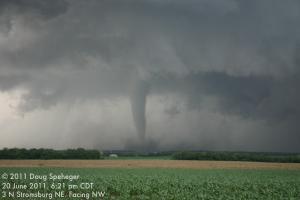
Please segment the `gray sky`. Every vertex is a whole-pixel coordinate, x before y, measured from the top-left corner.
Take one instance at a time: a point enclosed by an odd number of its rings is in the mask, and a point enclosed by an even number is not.
[[[69,1],[58,0],[0,0],[0,147],[15,147],[74,148],[78,147],[108,149],[133,149],[143,147],[153,150],[190,149],[256,151],[292,151],[300,152],[300,92],[300,0],[229,0],[225,1],[211,0],[76,0]]]

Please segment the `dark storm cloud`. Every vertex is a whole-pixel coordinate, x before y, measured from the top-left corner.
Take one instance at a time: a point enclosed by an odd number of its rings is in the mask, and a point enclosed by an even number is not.
[[[296,91],[297,91],[299,83],[299,74],[297,73],[283,79],[278,80],[269,76],[232,76],[225,73],[215,72],[206,72],[204,73],[196,73],[188,75],[181,79],[170,77],[157,77],[153,80],[154,82],[153,87],[161,88],[157,92],[162,93],[167,91],[180,92],[185,94],[188,98],[188,105],[190,109],[203,109],[202,100],[204,96],[216,96],[219,104],[217,109],[228,114],[236,114],[248,118],[259,118],[273,120],[283,120],[292,117],[300,118],[299,104],[297,103],[300,97]]]
[[[39,109],[47,110],[61,103],[105,99],[114,99],[125,97],[131,100],[134,121],[141,136],[146,130],[147,102],[145,97],[175,95],[177,99],[170,103],[163,101],[162,115],[170,116],[170,121],[180,119],[188,134],[186,140],[170,143],[169,148],[178,146],[195,147],[194,141],[200,140],[206,148],[221,146],[221,140],[216,127],[224,125],[219,115],[232,119],[228,124],[228,129],[224,133],[229,134],[238,130],[235,123],[246,122],[238,129],[246,134],[240,137],[236,136],[221,148],[230,148],[243,139],[264,142],[252,148],[259,149],[263,146],[273,150],[281,142],[278,138],[284,137],[285,141],[281,150],[300,150],[293,141],[299,139],[299,126],[297,122],[300,118],[299,96],[300,75],[299,71],[300,21],[300,2],[296,0],[283,1],[279,0],[231,0],[227,1],[209,0],[198,1],[136,0],[123,1],[109,0],[40,1],[36,0],[8,0],[0,2],[0,89],[5,92],[19,87],[26,90],[19,108],[23,113]],[[169,127],[174,132],[173,138],[179,137],[181,133]],[[189,122],[195,119],[202,120],[204,124]],[[191,115],[189,120],[181,119],[182,115]],[[206,124],[216,119],[215,127]],[[158,146],[153,138],[150,146]],[[211,115],[217,119],[206,117]],[[258,134],[250,134],[255,130]],[[288,146],[290,139],[292,146]]]
[[[8,76],[1,76],[0,74],[0,91],[5,91],[13,89],[15,86],[23,84],[27,79],[28,81],[28,77],[25,75]]]
[[[40,0],[1,0],[0,5],[0,14],[7,12],[13,12],[13,14],[32,14],[37,16],[35,17],[40,17],[51,18],[56,16],[62,13],[66,12],[68,5],[66,1],[64,0],[38,1]]]
[[[184,3],[180,1],[130,1],[126,2],[106,1],[72,1],[68,13],[57,21],[47,22],[39,28],[46,30],[35,30],[40,36],[34,44],[16,52],[6,52],[10,62],[15,66],[24,66],[42,68],[63,60],[73,60],[76,66],[85,67],[82,58],[87,55],[100,57],[103,61],[111,63],[111,67],[120,66],[131,69],[133,65],[138,65],[146,71],[154,72],[169,71],[176,73],[186,73],[192,71],[209,71],[213,70],[243,75],[264,73],[277,75],[285,71],[283,65],[288,65],[289,70],[293,70],[294,66],[291,55],[294,50],[294,46],[299,39],[299,27],[294,25],[299,21],[295,13],[284,13],[278,16],[276,12],[281,9],[288,10],[292,7],[289,3],[283,5],[275,2],[272,6],[272,10],[263,15],[261,6],[265,6],[265,2],[260,4],[256,0],[251,3],[240,1],[229,1],[223,4],[216,1],[188,1]],[[293,5],[296,9],[299,5],[296,1]],[[276,19],[269,18],[276,13]],[[281,28],[285,29],[284,33]]]

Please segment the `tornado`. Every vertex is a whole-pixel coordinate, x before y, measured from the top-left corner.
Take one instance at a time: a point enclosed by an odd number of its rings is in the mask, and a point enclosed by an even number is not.
[[[134,84],[133,85],[131,97],[131,106],[132,114],[137,133],[139,138],[141,142],[145,142],[146,124],[146,115],[145,117],[146,111],[146,106],[147,96],[149,91],[149,87],[147,82],[143,80],[136,80]]]

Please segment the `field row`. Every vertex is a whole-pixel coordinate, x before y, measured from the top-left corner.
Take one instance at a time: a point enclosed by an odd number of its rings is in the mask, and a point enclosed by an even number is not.
[[[252,162],[228,161],[196,161],[162,160],[0,160],[0,167],[57,167],[80,168],[180,168],[203,169],[289,169],[300,170],[300,163],[274,163]]]

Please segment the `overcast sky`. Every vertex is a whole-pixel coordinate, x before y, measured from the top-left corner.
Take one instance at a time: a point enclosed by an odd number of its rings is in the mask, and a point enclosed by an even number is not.
[[[143,147],[152,150],[171,150],[180,149],[300,152],[300,0],[225,0],[83,0],[0,0],[0,147],[57,148],[137,149]]]

